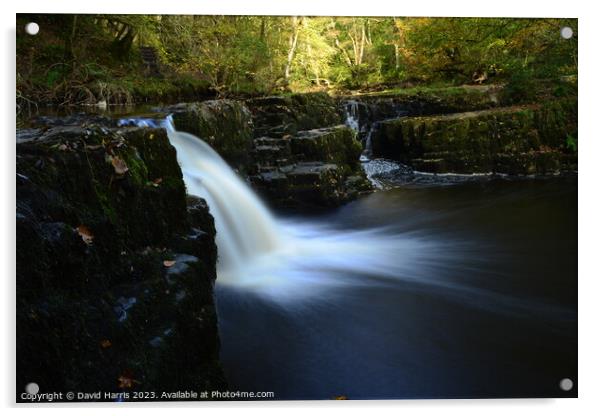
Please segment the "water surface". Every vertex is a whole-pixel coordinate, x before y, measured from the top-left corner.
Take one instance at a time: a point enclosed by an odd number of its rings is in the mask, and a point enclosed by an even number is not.
[[[576,381],[577,306],[577,222],[576,177],[540,180],[496,180],[447,186],[407,187],[377,192],[323,216],[281,218],[283,234],[306,246],[293,255],[285,253],[260,266],[250,265],[240,278],[257,284],[218,284],[216,288],[223,363],[232,388],[250,391],[274,391],[279,399],[321,399],[344,395],[350,398],[529,397],[576,395],[559,390],[559,381],[567,376]]]

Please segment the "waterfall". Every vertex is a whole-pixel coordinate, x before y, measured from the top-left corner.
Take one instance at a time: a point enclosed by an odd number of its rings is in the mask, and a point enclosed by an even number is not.
[[[455,239],[434,238],[410,227],[403,233],[393,232],[388,227],[375,227],[350,230],[341,229],[326,222],[319,223],[296,219],[287,221],[275,218],[255,193],[207,143],[196,136],[175,130],[171,116],[164,119],[139,118],[123,119],[118,122],[122,126],[133,125],[166,129],[171,144],[175,147],[188,193],[206,199],[215,222],[217,232],[216,241],[218,248],[218,284],[221,289],[227,287],[256,293],[275,302],[288,304],[292,301],[325,299],[331,301],[341,288],[398,285],[402,283],[429,287],[429,291],[440,293],[467,304],[510,312],[529,308],[512,297],[504,297],[485,289],[468,285],[462,281],[466,265],[462,262],[477,248],[472,242]],[[381,159],[375,159],[363,164],[369,176],[391,170],[400,165]],[[379,203],[377,198],[363,203],[366,208]]]
[[[397,162],[381,159],[373,159],[372,148],[372,137],[377,121],[374,121],[370,126],[363,142],[364,148],[360,157],[360,162],[362,162],[362,167],[368,179],[374,187],[381,189],[385,188],[383,182],[378,179],[378,176],[400,169],[403,165]],[[359,102],[354,101],[349,101],[345,104],[346,126],[355,131],[358,136],[362,133],[360,129]]]
[[[362,137],[365,131],[360,122],[360,118],[359,101],[352,100],[345,103],[345,115],[346,113],[345,125],[356,132],[359,140],[360,138],[364,146],[364,149],[360,157],[360,161],[365,162],[370,161],[372,154],[372,136],[374,127],[374,123],[372,123],[365,137]]]
[[[283,245],[281,238],[283,231],[278,229],[275,219],[263,203],[244,182],[207,143],[195,136],[184,132],[176,131],[171,115],[164,120],[138,118],[134,119],[122,119],[119,125],[135,125],[143,127],[164,127],[167,131],[169,140],[177,152],[177,158],[182,170],[185,183],[189,194],[201,197],[206,200],[215,219],[217,234],[216,241],[219,248],[219,270],[225,273],[239,269],[252,260],[264,254],[275,250]]]
[[[281,302],[291,298],[300,299],[313,299],[320,296],[326,296],[327,288],[346,286],[358,275],[368,276],[373,275],[383,278],[409,280],[424,279],[424,284],[432,278],[423,275],[427,268],[423,267],[420,277],[416,276],[416,262],[423,262],[435,249],[432,244],[420,238],[402,239],[379,228],[355,231],[344,231],[305,221],[285,221],[276,219],[252,190],[207,143],[195,136],[175,129],[172,119],[169,115],[166,119],[137,118],[123,119],[118,124],[122,126],[133,125],[144,127],[165,128],[171,144],[175,147],[188,193],[206,199],[216,224],[218,253],[218,285],[242,287]],[[404,262],[399,262],[400,255],[405,257]],[[437,285],[444,283],[430,282]]]
[[[345,106],[346,117],[345,124],[354,131],[359,132],[360,128],[359,121],[359,105],[357,101],[348,101]]]
[[[370,161],[372,157],[372,137],[376,123],[373,123],[370,127],[370,128],[366,136],[365,142],[364,149],[361,156],[360,155],[360,160],[364,162]]]

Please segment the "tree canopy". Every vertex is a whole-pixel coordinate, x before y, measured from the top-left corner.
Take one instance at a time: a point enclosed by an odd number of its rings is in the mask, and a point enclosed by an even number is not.
[[[310,17],[170,15],[19,15],[17,45],[18,92],[27,97],[62,102],[85,100],[91,95],[96,97],[100,87],[112,92],[112,101],[118,101],[133,88],[159,88],[169,82],[207,87],[222,96],[233,94],[263,94],[284,91],[304,91],[318,89],[367,89],[380,87],[441,83],[456,84],[509,79],[514,76],[549,78],[577,74],[577,21],[573,19],[342,17]],[[142,46],[154,48],[164,80],[145,79],[145,64],[140,51]],[[37,21],[41,28],[39,36],[28,36],[21,29],[27,21]],[[575,34],[567,41],[560,36],[562,26],[570,26]]]

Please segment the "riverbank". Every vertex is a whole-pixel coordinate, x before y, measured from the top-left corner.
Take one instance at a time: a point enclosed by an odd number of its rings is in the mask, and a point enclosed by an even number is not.
[[[570,83],[548,84],[539,88],[538,97],[545,98],[545,103],[514,103],[506,88],[491,86],[470,86],[430,89],[418,88],[375,93],[332,96],[325,93],[290,94],[246,99],[227,99],[198,101],[166,106],[145,107],[141,116],[135,112],[126,115],[114,114],[106,116],[54,118],[62,124],[69,124],[102,122],[116,125],[119,118],[135,125],[137,118],[150,118],[156,124],[171,113],[174,129],[191,133],[205,140],[274,207],[305,208],[338,206],[372,190],[369,177],[381,158],[403,164],[397,167],[390,165],[390,170],[439,174],[513,175],[553,175],[577,171],[577,103]],[[42,127],[53,118],[37,118],[32,125]],[[566,90],[557,91],[558,85],[566,86]],[[373,160],[369,166],[359,161]]]

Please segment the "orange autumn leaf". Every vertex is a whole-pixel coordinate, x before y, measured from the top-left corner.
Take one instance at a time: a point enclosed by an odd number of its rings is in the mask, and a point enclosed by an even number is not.
[[[134,379],[134,377],[132,371],[128,369],[127,369],[119,376],[118,381],[118,387],[123,389],[126,388],[131,388],[136,384],[140,384],[140,382]]]
[[[113,156],[115,157],[112,157],[111,162],[114,168],[115,173],[119,175],[122,175],[126,173],[129,169],[125,161],[117,156]]]
[[[337,400],[347,400],[347,397],[343,395],[339,396],[336,396],[332,399]]]
[[[87,245],[91,245],[93,242],[94,236],[90,229],[84,225],[80,225],[76,228],[78,233],[82,239]]]
[[[177,262],[174,260],[164,260],[163,263],[164,266],[168,268],[173,266]]]
[[[100,342],[100,346],[104,349],[106,349],[112,346],[112,345],[111,341],[107,339],[104,339]]]
[[[118,387],[121,388],[129,388],[133,387],[133,379],[130,378],[125,376],[120,376],[118,379]]]

